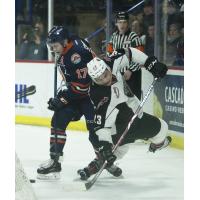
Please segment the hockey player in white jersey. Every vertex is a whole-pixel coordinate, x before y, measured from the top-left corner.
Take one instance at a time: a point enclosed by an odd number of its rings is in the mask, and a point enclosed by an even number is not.
[[[126,128],[131,118],[139,105],[139,101],[134,94],[131,98],[127,93],[126,84],[120,71],[124,67],[128,67],[130,62],[132,61],[139,64],[144,67],[153,74],[154,77],[163,78],[167,72],[167,67],[165,64],[161,63],[154,57],[150,57],[135,48],[127,48],[114,52],[112,56],[102,60],[96,57],[87,64],[89,74],[93,81],[93,82],[90,88],[90,96],[94,104],[95,110],[95,132],[98,136],[99,140],[97,156],[88,166],[77,171],[82,180],[86,180],[93,174],[99,171],[104,161],[106,160],[109,171],[115,176],[119,176],[122,174],[122,170],[114,164],[114,160],[122,158],[128,149],[126,144],[131,143],[138,139],[147,139],[151,142],[149,148],[149,152],[154,152],[168,146],[172,139],[167,135],[168,127],[167,123],[163,120],[149,114],[141,111],[130,128],[122,143],[115,152],[113,155],[112,148],[117,142],[123,132]]]

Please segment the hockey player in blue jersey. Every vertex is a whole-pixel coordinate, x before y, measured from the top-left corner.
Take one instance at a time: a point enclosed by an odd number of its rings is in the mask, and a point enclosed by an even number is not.
[[[92,60],[95,55],[91,50],[88,43],[84,40],[77,37],[70,36],[66,28],[62,26],[55,26],[49,31],[47,39],[47,44],[54,53],[59,55],[57,65],[65,83],[66,89],[60,90],[54,98],[50,98],[48,102],[48,109],[55,111],[51,121],[50,150],[50,159],[45,163],[40,165],[40,166],[37,170],[38,176],[36,176],[40,179],[59,179],[60,177],[61,165],[60,161],[63,154],[63,149],[65,145],[67,136],[65,131],[67,126],[71,121],[75,121],[80,120],[81,116],[85,116],[87,128],[89,131],[89,139],[93,141],[95,140],[93,132],[93,128],[94,112],[93,105],[89,97],[88,92],[89,87],[91,80],[87,72],[87,63]]]
[[[89,88],[91,81],[87,71],[87,65],[95,56],[91,49],[86,41],[80,38],[70,36],[66,28],[62,26],[55,26],[49,31],[47,39],[47,43],[50,48],[55,54],[59,55],[58,57],[57,65],[65,83],[67,89],[63,89],[59,91],[55,98],[49,98],[48,105],[48,109],[55,111],[51,121],[50,150],[50,159],[46,162],[40,165],[40,166],[37,170],[38,175],[37,178],[46,180],[51,179],[59,179],[61,170],[61,160],[63,156],[63,149],[65,145],[66,141],[66,133],[65,131],[68,125],[72,121],[77,121],[83,116],[85,117],[87,128],[89,131],[89,139],[92,144],[95,152],[98,157],[98,151],[96,151],[99,147],[99,143],[98,138],[94,132],[94,109],[93,104],[89,96]],[[114,175],[114,163],[110,172],[108,167],[108,172]],[[91,167],[94,168],[93,164],[97,164],[92,162]]]

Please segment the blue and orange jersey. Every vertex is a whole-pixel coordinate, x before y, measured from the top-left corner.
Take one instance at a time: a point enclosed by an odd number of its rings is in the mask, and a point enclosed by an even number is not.
[[[89,89],[89,87],[91,80],[88,74],[87,67],[87,63],[91,60],[92,60],[95,55],[85,41],[79,38],[77,38],[73,40],[70,40],[67,44],[61,57],[59,61],[59,70],[64,80],[66,81],[68,88],[64,97],[68,101],[72,101],[73,99],[77,99],[82,98],[88,95]]]

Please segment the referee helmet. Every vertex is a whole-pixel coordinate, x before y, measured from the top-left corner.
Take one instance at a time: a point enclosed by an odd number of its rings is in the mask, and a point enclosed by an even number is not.
[[[119,21],[128,21],[129,20],[129,16],[127,12],[118,12],[116,16],[116,22]]]

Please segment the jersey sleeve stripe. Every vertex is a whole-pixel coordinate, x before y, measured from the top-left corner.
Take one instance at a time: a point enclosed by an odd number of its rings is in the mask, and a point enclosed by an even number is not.
[[[75,82],[71,82],[71,88],[73,92],[80,94],[87,94],[89,90],[89,87],[90,83],[86,84],[77,83]]]

